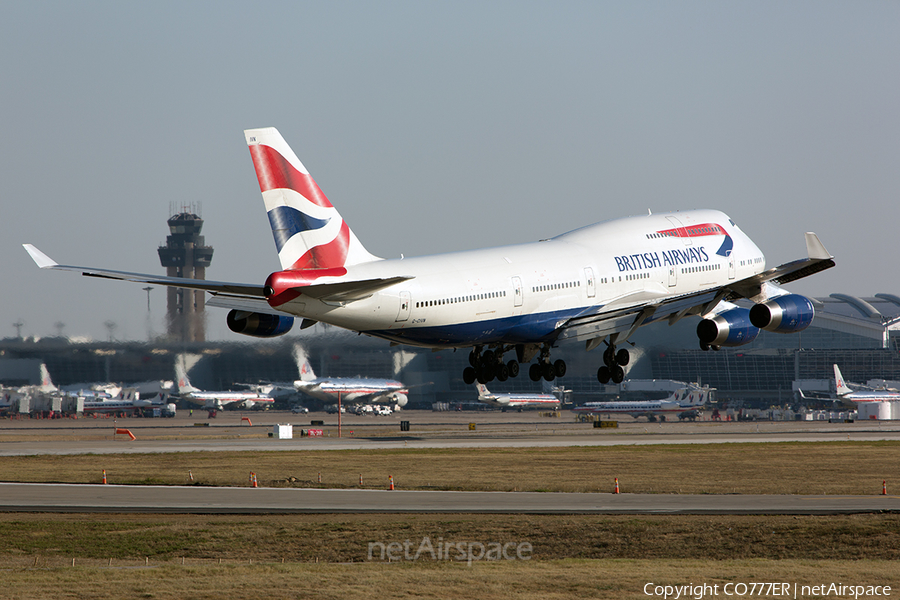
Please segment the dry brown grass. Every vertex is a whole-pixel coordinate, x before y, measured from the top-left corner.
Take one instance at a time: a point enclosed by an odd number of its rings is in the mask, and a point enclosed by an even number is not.
[[[815,494],[864,495],[880,493],[882,480],[887,480],[890,492],[900,481],[900,464],[896,460],[900,442],[833,442],[825,443],[726,444],[545,448],[503,448],[272,452],[207,452],[133,455],[94,455],[5,457],[0,463],[0,480],[18,482],[100,483],[102,469],[106,470],[110,483],[179,485],[187,483],[189,470],[199,485],[246,486],[250,470],[256,472],[260,485],[318,487],[318,474],[322,473],[322,487],[358,487],[361,474],[364,488],[385,488],[391,474],[398,488],[509,491],[611,492],[614,478],[618,478],[622,492],[641,493],[728,494]]]
[[[7,599],[132,598],[180,599],[185,598],[207,599],[306,598],[343,600],[347,598],[420,598],[557,600],[575,598],[617,599],[622,598],[648,598],[642,591],[647,583],[666,585],[702,584],[719,585],[719,597],[724,597],[723,586],[730,582],[787,582],[802,585],[829,583],[891,585],[895,598],[900,580],[900,564],[893,561],[824,561],[780,560],[695,561],[614,559],[597,561],[573,560],[542,562],[529,561],[477,563],[470,567],[463,564],[431,563],[367,564],[281,564],[198,566],[165,565],[152,568],[60,568],[45,570],[16,570],[4,572],[2,597]]]
[[[310,598],[624,598],[642,598],[645,582],[665,584],[784,581],[803,585],[834,582],[890,585],[900,591],[900,515],[796,516],[310,515],[271,516],[0,514],[0,598]],[[401,489],[609,491],[616,476],[624,492],[878,494],[884,478],[890,487],[899,479],[896,442],[741,444],[530,449],[484,449],[287,452],[212,452],[173,454],[5,457],[0,463],[0,481],[98,483],[105,468],[111,483],[184,484],[190,469],[199,484],[246,485],[249,471],[256,471],[262,485],[315,486],[320,471],[324,487],[356,487],[361,473],[366,487],[384,487],[390,474]],[[426,560],[390,564],[366,559],[369,542],[417,542],[423,538],[483,542],[527,541],[533,545],[532,561],[477,562],[472,566]]]
[[[415,548],[427,536],[431,542],[530,543],[534,560],[577,559],[796,559],[823,560],[900,559],[900,515],[770,516],[477,515],[473,514],[327,515],[252,516],[248,515],[0,514],[0,566],[36,566],[61,565],[75,557],[80,561],[137,560],[169,561],[181,558],[198,565],[221,560],[232,562],[367,562],[369,543],[412,542]]]

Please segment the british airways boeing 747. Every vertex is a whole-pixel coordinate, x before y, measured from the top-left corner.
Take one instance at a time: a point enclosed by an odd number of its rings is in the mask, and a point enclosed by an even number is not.
[[[401,344],[430,348],[470,348],[469,365],[462,374],[466,383],[502,380],[518,375],[520,364],[531,362],[529,377],[549,381],[566,373],[565,361],[551,359],[552,348],[565,341],[581,341],[588,351],[605,345],[597,375],[600,382],[622,382],[629,351],[617,347],[642,326],[664,321],[672,324],[688,316],[702,317],[696,331],[703,350],[742,345],[753,341],[761,329],[784,333],[802,331],[815,316],[812,302],[779,286],[834,266],[834,260],[814,233],[806,233],[807,257],[766,270],[763,252],[726,214],[715,210],[692,210],[623,218],[587,226],[549,239],[517,245],[405,259],[380,259],[367,251],[275,128],[245,130],[282,269],[269,275],[264,283],[247,284],[188,279],[61,265],[28,243],[25,248],[40,268],[76,271],[83,275],[205,290],[215,297],[207,304],[231,309],[226,319],[232,331],[265,338],[288,332],[296,316],[302,319],[301,327],[320,321]],[[753,302],[751,309],[731,303],[741,298]]]

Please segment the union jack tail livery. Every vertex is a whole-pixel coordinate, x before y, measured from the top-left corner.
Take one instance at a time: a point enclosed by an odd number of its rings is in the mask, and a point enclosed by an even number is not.
[[[283,270],[335,269],[380,259],[367,252],[275,127],[244,131],[256,172]]]

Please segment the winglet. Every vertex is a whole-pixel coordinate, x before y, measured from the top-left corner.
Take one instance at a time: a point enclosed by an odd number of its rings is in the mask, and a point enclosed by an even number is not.
[[[23,244],[23,246],[40,269],[52,268],[58,266],[58,263],[53,260],[34,246],[30,244]]]
[[[826,260],[834,258],[826,249],[815,233],[811,232],[807,232],[805,236],[808,254],[809,259]]]

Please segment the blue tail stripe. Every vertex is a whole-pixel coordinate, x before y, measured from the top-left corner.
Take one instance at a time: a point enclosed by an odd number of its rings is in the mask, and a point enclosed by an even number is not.
[[[298,233],[323,228],[331,219],[316,219],[294,208],[279,205],[268,212],[268,216],[278,252],[280,252],[289,239]]]

